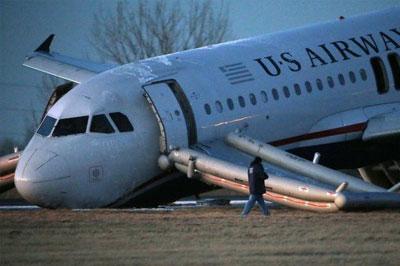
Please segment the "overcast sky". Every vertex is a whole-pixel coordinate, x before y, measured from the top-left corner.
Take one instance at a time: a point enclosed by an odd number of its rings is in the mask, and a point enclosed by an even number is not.
[[[22,140],[32,120],[31,110],[36,109],[38,116],[43,107],[39,103],[38,88],[41,84],[41,74],[21,66],[25,56],[31,52],[51,33],[56,33],[56,38],[53,45],[53,50],[68,55],[80,58],[86,58],[92,51],[88,39],[93,19],[93,14],[102,7],[106,12],[113,12],[116,2],[101,0],[27,0],[23,1],[7,0],[0,0],[0,105],[0,142],[7,137]],[[336,0],[332,1],[324,0],[311,0],[307,1],[291,0],[272,1],[262,0],[232,0],[223,2],[229,6],[228,10],[231,21],[232,36],[236,39],[268,33],[335,19],[342,15],[346,17],[400,5],[400,0]],[[188,1],[182,0],[177,3],[186,6]],[[221,2],[216,0],[212,3],[217,6]],[[133,7],[136,1],[132,1]]]

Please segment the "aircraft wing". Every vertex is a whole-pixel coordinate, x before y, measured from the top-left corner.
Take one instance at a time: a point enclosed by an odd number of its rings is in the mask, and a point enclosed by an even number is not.
[[[367,124],[367,126],[363,133],[362,138],[364,141],[380,139],[390,137],[400,136],[400,112],[398,111],[396,112],[386,113],[370,118]]]
[[[117,65],[105,64],[99,64],[87,61],[81,60],[66,56],[50,51],[50,47],[54,37],[53,33],[30,55],[26,57],[26,59],[23,65],[31,68],[54,76],[60,78],[77,83],[81,83],[102,72],[115,67]]]

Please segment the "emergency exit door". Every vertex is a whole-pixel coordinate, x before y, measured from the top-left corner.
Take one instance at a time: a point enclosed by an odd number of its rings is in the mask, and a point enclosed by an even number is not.
[[[144,87],[145,92],[145,96],[157,118],[160,129],[160,152],[169,152],[171,147],[188,147],[188,129],[186,123],[184,114],[178,101],[175,95],[167,83],[158,83],[150,85]]]

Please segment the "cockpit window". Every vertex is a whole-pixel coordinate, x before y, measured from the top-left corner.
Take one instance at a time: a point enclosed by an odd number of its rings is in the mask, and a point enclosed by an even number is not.
[[[51,132],[53,128],[56,121],[56,119],[52,117],[48,116],[46,116],[43,121],[41,125],[37,131],[37,133],[43,136],[48,136]]]
[[[123,114],[119,112],[114,112],[116,113],[111,113],[109,114],[111,118],[117,127],[120,132],[127,132],[132,131],[134,130],[132,125],[126,115]]]
[[[91,132],[102,133],[111,133],[115,132],[113,128],[107,118],[104,114],[100,114],[102,115],[95,115],[93,116],[91,124],[90,129]]]
[[[63,136],[77,134],[85,133],[88,121],[88,116],[84,116],[80,117],[76,117],[72,118],[60,119],[55,129],[54,128],[53,136],[60,137],[58,136]]]

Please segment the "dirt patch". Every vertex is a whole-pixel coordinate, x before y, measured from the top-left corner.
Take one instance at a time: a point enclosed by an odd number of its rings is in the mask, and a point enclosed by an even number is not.
[[[398,224],[400,213],[391,211],[325,214],[320,214],[288,209],[274,209],[271,216],[267,218],[262,217],[256,208],[247,219],[239,218],[240,209],[232,207],[183,209],[168,212],[135,212],[120,210],[99,210],[80,212],[64,210],[12,211],[0,211],[0,264],[94,264],[165,265],[188,264],[231,264],[235,265],[254,264],[276,265],[316,263],[334,265],[339,264],[374,265],[378,264],[397,265],[400,260],[399,250],[400,244],[400,228]]]

